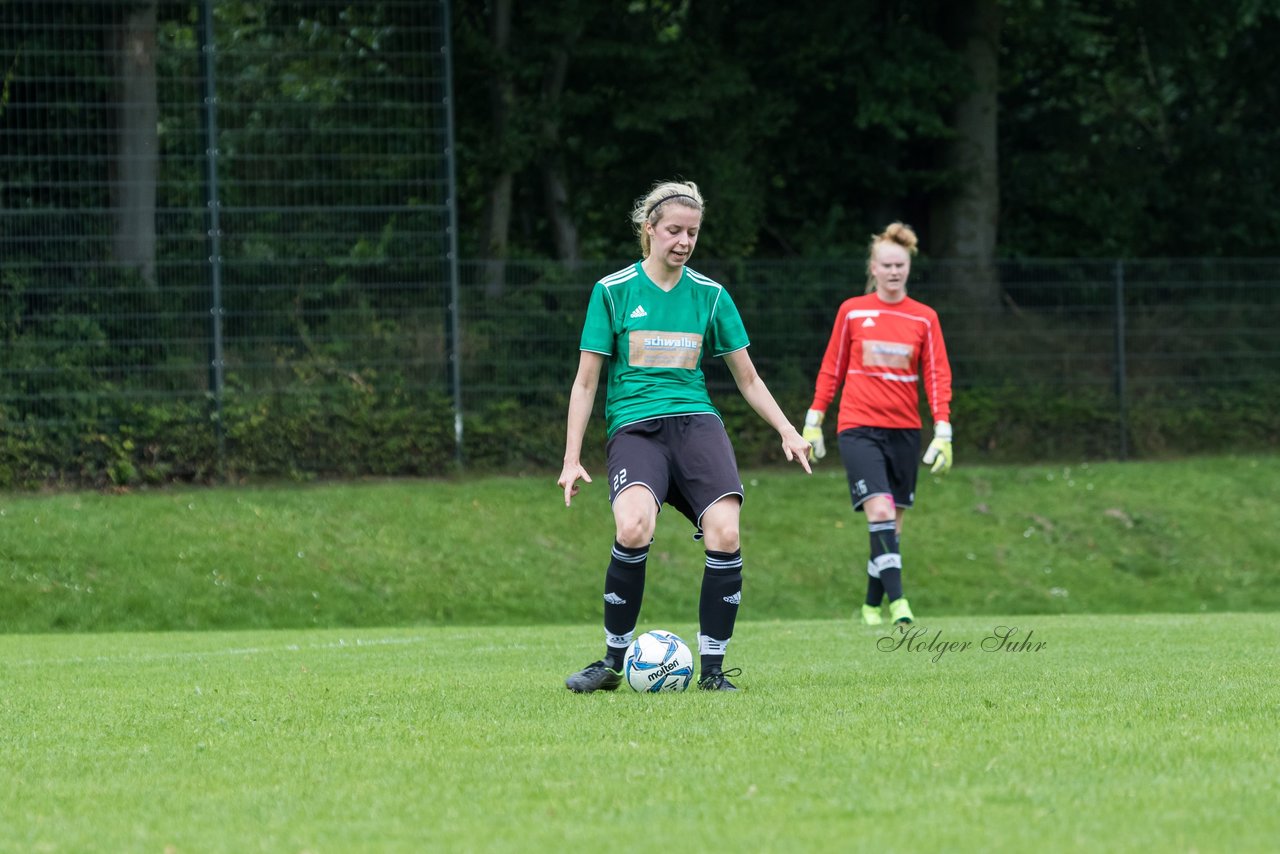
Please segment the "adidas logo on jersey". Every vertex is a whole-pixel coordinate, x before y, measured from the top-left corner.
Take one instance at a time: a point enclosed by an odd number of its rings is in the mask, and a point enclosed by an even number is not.
[[[873,318],[867,317],[861,325],[864,328],[877,326],[876,325]]]
[[[647,313],[643,307],[644,306],[637,306],[637,308],[631,312],[630,317],[632,319],[637,319],[647,317]]]

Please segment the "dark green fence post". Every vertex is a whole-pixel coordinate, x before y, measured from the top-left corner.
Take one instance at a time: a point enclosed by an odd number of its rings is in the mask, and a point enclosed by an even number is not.
[[[463,466],[464,431],[462,402],[460,304],[458,245],[457,192],[453,90],[453,62],[449,0],[441,0],[445,83],[444,92],[447,142],[446,140],[448,242],[447,246],[449,278],[448,337],[450,376],[454,410],[455,459],[459,467]]]
[[[1117,398],[1119,430],[1119,457],[1122,461],[1128,458],[1128,434],[1126,364],[1126,345],[1125,278],[1123,261],[1117,261],[1114,268],[1115,341],[1115,390]]]
[[[201,59],[200,64],[204,97],[201,113],[205,146],[204,157],[205,170],[204,193],[210,291],[211,338],[209,354],[209,383],[214,409],[214,422],[217,444],[217,465],[220,476],[226,470],[225,428],[223,414],[224,366],[222,283],[222,256],[218,178],[218,135],[216,115],[216,79],[212,0],[202,0],[199,32]]]

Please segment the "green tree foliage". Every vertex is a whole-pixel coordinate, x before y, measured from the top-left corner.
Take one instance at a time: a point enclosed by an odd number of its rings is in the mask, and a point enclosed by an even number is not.
[[[545,105],[540,84],[565,29],[578,28],[557,110],[560,154],[572,165],[570,200],[585,258],[634,255],[625,217],[629,203],[653,180],[679,174],[702,184],[710,201],[703,251],[723,257],[845,257],[862,254],[867,235],[895,217],[923,226],[932,203],[966,176],[949,173],[944,156],[954,105],[975,84],[946,38],[943,0],[861,0],[836,5],[822,0],[593,3],[564,0],[515,5],[510,49],[500,69],[513,80],[512,122],[500,139],[492,135],[486,86],[498,67],[486,47],[490,3],[460,0],[457,4],[458,109],[464,184],[463,234],[468,255],[482,254],[476,227],[499,163],[513,169],[512,257],[551,257],[537,165],[552,153],[536,130]],[[1276,115],[1280,110],[1275,44],[1280,42],[1280,7],[1269,0],[1004,0],[999,90],[1000,225],[997,254],[1007,257],[1273,255],[1280,251],[1280,212],[1272,202],[1280,188]]]
[[[714,224],[704,235],[705,251],[724,257],[818,254],[829,257],[860,251],[871,228],[901,214],[904,199],[918,208],[941,174],[927,165],[930,143],[949,133],[941,112],[952,96],[960,64],[923,24],[933,5],[926,2],[833,4],[811,0],[785,6],[756,2],[581,4],[565,0],[516,9],[510,50],[500,65],[487,40],[489,7],[478,0],[462,0],[457,12],[459,138],[462,157],[464,235],[475,252],[477,229],[491,180],[505,167],[517,169],[511,254],[546,257],[550,251],[535,164],[547,154],[535,130],[544,105],[539,87],[559,31],[571,25],[581,27],[560,101],[561,143],[573,168],[571,206],[580,224],[585,257],[631,256],[635,251],[626,219],[630,204],[653,181],[677,175],[705,187]],[[498,140],[490,132],[488,86],[496,73],[509,74],[514,84],[510,131]]]
[[[1275,255],[1280,249],[1280,208],[1274,202],[1280,190],[1280,129],[1275,120],[1280,103],[1275,45],[1280,43],[1280,6],[1268,0],[1120,0],[1046,0],[1007,4],[1001,126],[1003,211],[1000,243],[1005,254],[1031,256],[1116,256]]]

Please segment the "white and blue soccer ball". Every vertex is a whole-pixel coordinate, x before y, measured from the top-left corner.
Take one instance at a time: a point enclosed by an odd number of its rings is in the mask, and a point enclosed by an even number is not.
[[[673,633],[661,630],[652,630],[635,637],[625,653],[623,671],[626,681],[636,692],[651,693],[684,691],[693,678],[693,655],[682,639]]]

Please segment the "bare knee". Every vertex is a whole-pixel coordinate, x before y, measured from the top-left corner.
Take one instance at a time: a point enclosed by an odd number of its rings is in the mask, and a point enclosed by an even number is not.
[[[732,529],[721,529],[713,531],[704,528],[704,541],[708,549],[723,552],[734,552],[740,550],[740,537],[736,527]]]
[[[734,552],[740,550],[740,530],[739,526],[740,512],[740,503],[736,496],[730,496],[717,502],[702,515],[701,523],[705,545],[708,549],[724,552]]]
[[[617,541],[620,545],[630,548],[640,548],[650,544],[656,527],[657,507],[652,495],[645,489],[634,487],[625,490],[615,498],[613,509]]]
[[[894,503],[890,498],[878,495],[868,499],[862,506],[868,524],[880,523],[890,521],[895,521],[897,515]]]
[[[641,515],[637,514],[615,519],[617,541],[620,545],[630,548],[639,548],[649,545],[653,538],[654,526],[650,521]]]

